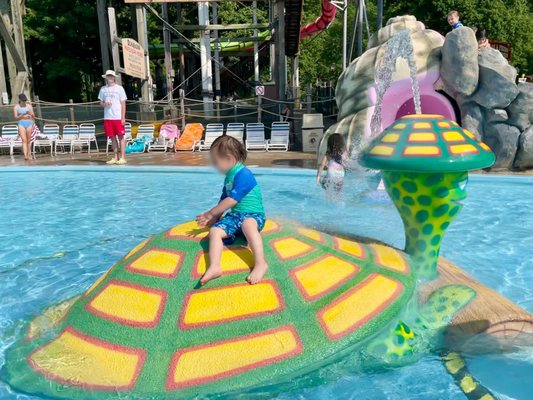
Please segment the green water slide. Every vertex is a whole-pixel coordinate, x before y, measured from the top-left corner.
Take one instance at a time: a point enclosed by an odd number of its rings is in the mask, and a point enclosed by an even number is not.
[[[232,52],[245,51],[253,47],[255,41],[222,41],[218,43],[219,51],[224,52]],[[151,44],[149,48],[150,57],[154,59],[164,58],[164,44]],[[271,35],[270,29],[265,31],[258,33],[258,42],[263,42],[270,39]],[[177,56],[179,53],[179,44],[172,44],[171,48],[172,56]],[[215,51],[215,43],[211,42],[211,50]],[[190,51],[186,46],[183,46],[183,51],[187,52]],[[198,44],[194,43],[193,45],[199,50]]]

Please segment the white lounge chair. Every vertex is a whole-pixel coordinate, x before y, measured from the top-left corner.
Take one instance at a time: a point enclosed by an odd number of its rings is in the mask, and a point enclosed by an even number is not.
[[[244,144],[244,133],[245,127],[244,123],[228,123],[227,126],[226,131],[226,135],[229,136],[233,137],[239,141],[240,142]]]
[[[289,146],[289,142],[290,126],[288,122],[273,122],[271,126],[271,138],[267,142],[267,151],[288,151]]]
[[[94,143],[96,148],[97,152],[99,151],[96,136],[96,126],[92,123],[82,123],[79,127],[79,134],[78,139],[73,141],[73,152],[76,146],[80,146],[80,151],[82,151],[84,146],[86,146],[89,154],[91,150],[91,144]]]
[[[266,141],[265,139],[264,124],[260,123],[248,123],[246,126],[246,139],[245,144],[246,150],[261,150],[266,151],[267,147]]]
[[[14,148],[22,147],[22,142],[19,137],[18,126],[16,125],[4,125],[1,130],[2,136],[0,142],[0,148],[5,148],[9,149],[9,155],[13,155]]]
[[[42,131],[36,138],[33,143],[33,152],[35,155],[37,147],[40,149],[48,147],[50,148],[50,155],[53,155],[54,145],[55,141],[59,138],[60,129],[59,125],[55,124],[45,124]]]
[[[197,148],[199,151],[210,150],[212,144],[216,139],[224,134],[224,125],[221,123],[210,123],[212,124],[207,124],[205,134],[205,138],[198,143]]]
[[[66,147],[69,147],[69,152],[73,154],[73,143],[78,139],[79,131],[79,126],[74,124],[68,124],[63,126],[62,134],[61,137],[56,139],[54,143],[54,152],[56,156],[58,153],[58,147],[62,147],[62,154],[66,153]]]
[[[125,130],[124,141],[125,139],[125,146],[127,146],[132,140],[132,127],[131,123],[127,122],[124,126]],[[106,156],[111,148],[112,150],[112,143],[110,139],[111,138],[107,138],[106,149]]]
[[[178,136],[179,132],[177,125],[173,124],[163,124],[160,128],[159,136],[154,142],[148,146],[148,152],[155,151],[163,151],[165,152],[169,149],[174,149],[174,143]]]
[[[138,128],[136,139],[145,138],[145,151],[154,141],[154,135],[155,129],[154,125],[150,125],[146,124],[147,125],[139,125]]]

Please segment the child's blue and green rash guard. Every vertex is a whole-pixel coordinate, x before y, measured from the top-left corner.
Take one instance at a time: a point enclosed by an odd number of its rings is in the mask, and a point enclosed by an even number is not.
[[[221,201],[228,197],[234,199],[237,203],[231,210],[235,212],[244,213],[259,213],[264,214],[264,210],[260,188],[252,172],[241,163],[238,163],[228,171],[225,178],[223,192],[221,197]]]

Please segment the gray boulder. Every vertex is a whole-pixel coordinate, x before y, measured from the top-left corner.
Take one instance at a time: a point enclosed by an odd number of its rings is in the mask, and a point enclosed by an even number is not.
[[[492,109],[487,111],[487,120],[491,122],[503,122],[508,120],[508,114],[506,110],[502,109]],[[513,125],[515,124],[510,124]]]
[[[515,100],[511,103],[507,109],[509,116],[508,123],[517,127],[522,131],[526,129],[529,125],[533,123],[533,83],[522,83],[518,85],[519,93]]]
[[[508,107],[511,103],[518,96],[519,92],[517,85],[515,83],[516,74],[516,69],[509,64],[499,51],[491,48],[480,49],[478,58],[479,68],[479,80],[477,90],[470,99],[487,109],[498,108],[503,109]]]
[[[461,123],[462,127],[466,129],[475,135],[478,140],[481,140],[483,133],[483,123],[484,117],[482,108],[474,102],[466,102],[458,104],[461,112]]]
[[[468,96],[472,95],[477,88],[479,75],[478,60],[478,45],[473,29],[465,28],[456,29],[447,34],[446,39],[442,48],[442,61],[440,69],[440,73],[448,93],[455,96],[459,95]]]
[[[387,24],[376,33],[372,35],[368,42],[367,50],[380,45],[384,43],[388,40],[395,34],[401,30],[408,30],[409,32],[413,32],[420,31],[425,29],[424,25],[413,16],[409,15],[404,15],[391,18],[387,21]]]
[[[514,165],[517,168],[524,169],[533,167],[533,125],[523,132],[520,136],[519,141],[519,145]]]
[[[504,123],[487,123],[484,128],[484,141],[492,150],[495,154],[496,158],[496,163],[491,167],[494,169],[512,169],[517,151],[520,132],[518,128]]]

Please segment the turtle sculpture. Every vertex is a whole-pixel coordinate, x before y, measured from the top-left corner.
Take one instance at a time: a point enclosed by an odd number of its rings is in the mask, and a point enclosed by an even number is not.
[[[476,292],[467,286],[450,285],[437,289],[424,304],[418,304],[417,278],[431,275],[428,271],[438,254],[436,235],[440,235],[459,210],[441,212],[442,203],[451,205],[456,198],[451,189],[460,190],[463,198],[466,169],[488,166],[493,158],[492,153],[450,121],[440,117],[419,116],[401,120],[373,142],[363,160],[367,165],[383,167],[385,182],[406,223],[409,240],[406,253],[374,241],[359,241],[269,219],[262,233],[270,268],[264,280],[253,286],[244,281],[254,261],[251,252],[241,241],[227,247],[222,254],[223,276],[200,288],[197,281],[206,269],[208,231],[191,222],[178,225],[139,244],[79,297],[49,309],[28,324],[26,336],[8,350],[2,376],[14,388],[27,393],[67,399],[162,398],[180,399],[217,393],[241,393],[259,386],[274,387],[348,355],[360,358],[362,366],[399,365],[409,362],[420,353],[440,346],[439,335],[453,316],[475,298]],[[402,150],[404,163],[386,164]],[[462,371],[459,361],[449,360],[450,368]],[[473,146],[458,153],[454,143]],[[420,208],[431,214],[428,218],[417,218]],[[437,145],[440,153],[436,154],[429,143]],[[425,224],[431,221],[432,231]]]

